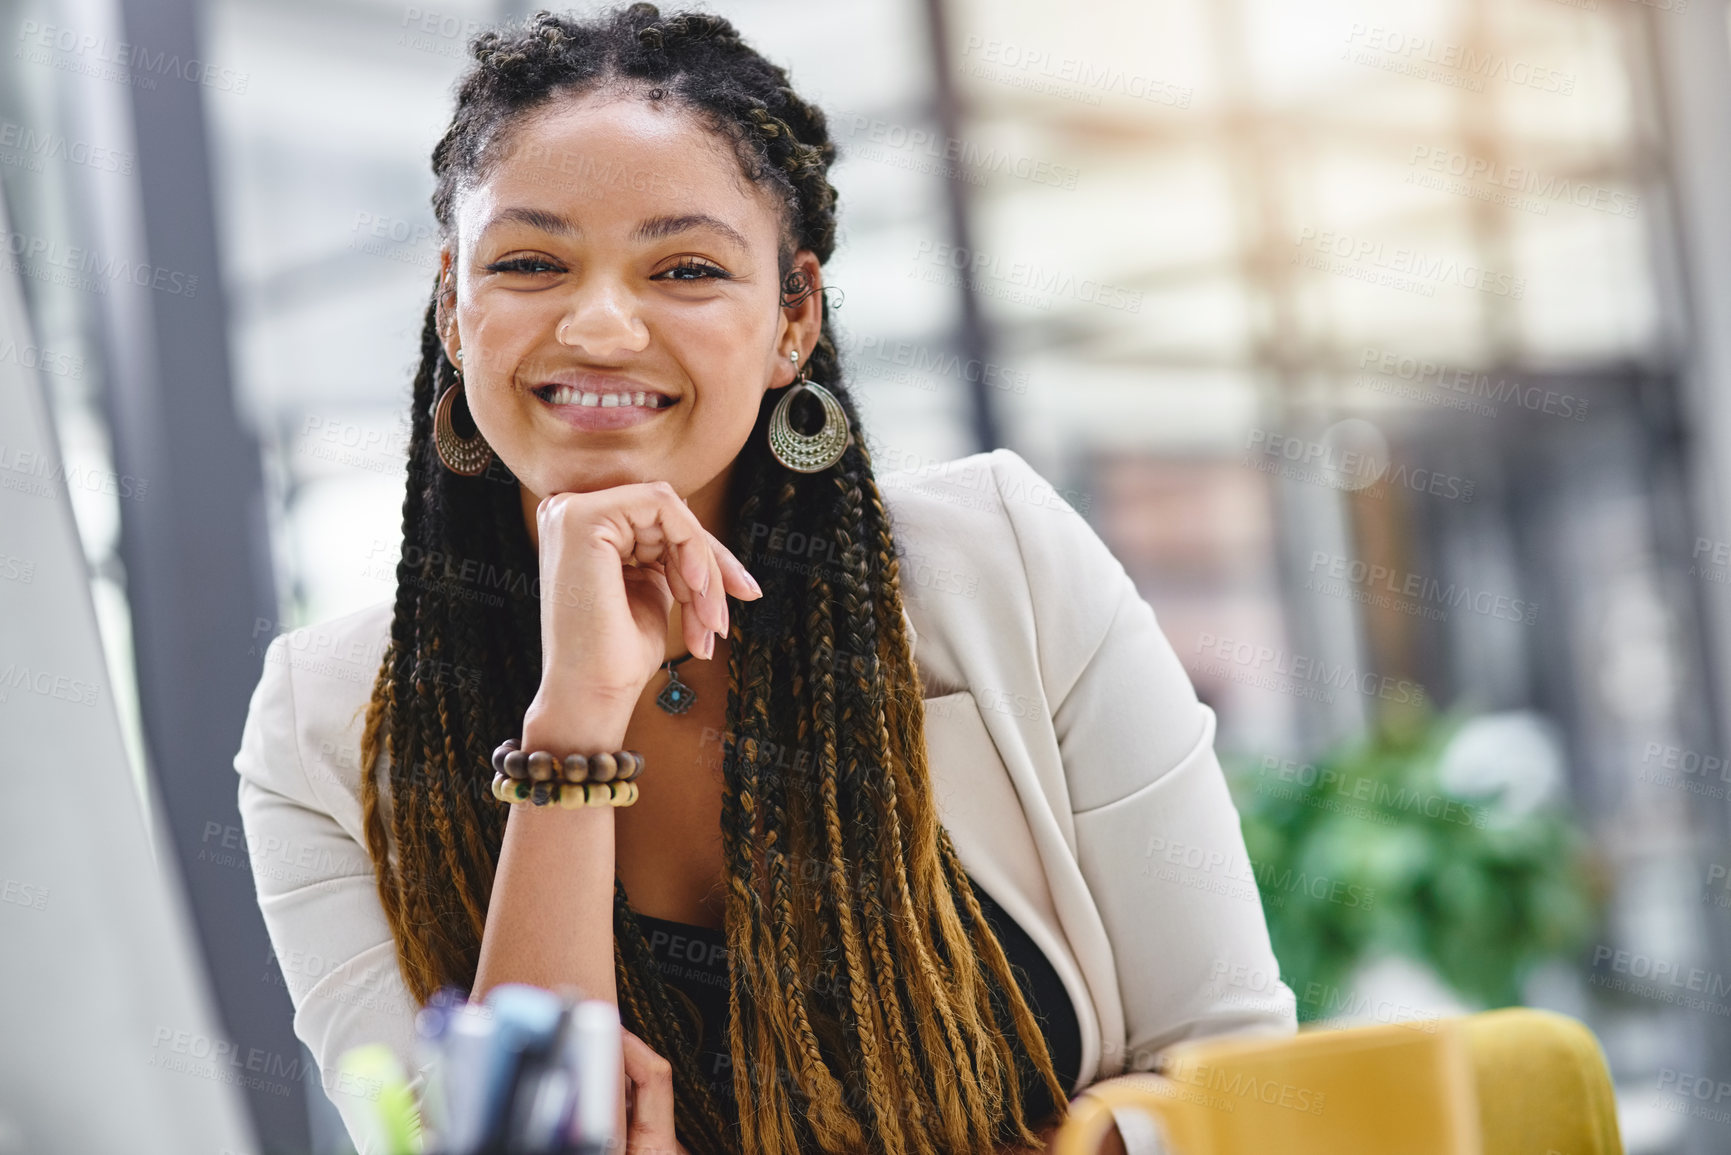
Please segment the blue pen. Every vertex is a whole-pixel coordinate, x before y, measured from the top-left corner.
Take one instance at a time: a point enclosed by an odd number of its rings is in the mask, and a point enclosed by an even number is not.
[[[481,1082],[484,1087],[481,1136],[482,1145],[514,1143],[517,1137],[510,1134],[518,1085],[526,1059],[546,1053],[554,1039],[562,1010],[562,1001],[548,990],[527,984],[509,983],[493,987],[484,1000],[493,1015],[492,1043]]]

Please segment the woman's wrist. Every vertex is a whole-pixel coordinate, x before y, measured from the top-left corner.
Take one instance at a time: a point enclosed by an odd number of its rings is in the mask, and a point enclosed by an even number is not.
[[[616,751],[622,748],[636,698],[627,701],[623,691],[600,690],[545,678],[524,716],[521,744],[525,750],[547,749],[561,755],[576,753],[587,754]]]

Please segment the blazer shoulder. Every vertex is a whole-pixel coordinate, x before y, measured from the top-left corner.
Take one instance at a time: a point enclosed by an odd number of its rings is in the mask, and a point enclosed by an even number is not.
[[[889,472],[880,479],[900,555],[904,599],[922,634],[951,649],[1006,644],[1011,633],[1026,636],[1037,651],[1041,672],[1054,702],[1061,699],[1106,633],[1120,607],[1135,596],[1135,587],[1126,570],[1080,510],[1089,507],[1088,497],[1060,489],[1011,448],[1000,448],[943,462],[923,462]]]
[[[356,611],[282,633],[272,640],[265,655],[266,670],[261,678],[260,693],[285,695],[292,704],[295,752],[315,794],[333,803],[357,799],[360,792],[360,745],[366,710],[390,637],[394,602],[385,599]],[[331,798],[333,788],[348,797]]]

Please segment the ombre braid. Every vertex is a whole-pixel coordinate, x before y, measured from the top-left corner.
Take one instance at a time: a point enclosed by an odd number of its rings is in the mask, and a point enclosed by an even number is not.
[[[662,981],[645,935],[615,879],[613,926],[620,1012],[625,1025],[673,1064],[678,1136],[693,1155],[808,1152],[977,1153],[1008,1143],[1038,1144],[1024,1111],[1023,1081],[1043,1081],[1060,1120],[1066,1105],[1046,1044],[935,811],[926,762],[922,690],[905,630],[892,525],[860,434],[833,468],[808,476],[786,471],[767,451],[772,391],[734,468],[728,500],[738,512],[733,550],[759,578],[765,596],[733,606],[721,820],[735,1117],[701,1073],[686,1012]],[[437,290],[426,311],[411,409],[411,441],[392,634],[367,713],[363,742],[363,823],[406,986],[422,1002],[440,985],[472,986],[507,812],[487,791],[491,746],[519,729],[540,680],[538,561],[524,524],[515,480],[501,464],[472,479],[444,470],[432,445],[432,403],[456,377],[437,336]],[[457,194],[504,162],[523,117],[564,98],[606,91],[673,103],[731,142],[747,179],[775,190],[784,215],[779,261],[786,304],[809,290],[792,267],[800,248],[827,262],[836,244],[835,193],[827,174],[836,155],[823,112],[794,94],[787,73],[747,46],[727,19],[636,4],[582,20],[543,12],[475,37],[450,127],[433,150],[435,218],[451,240]],[[822,330],[806,369],[836,395],[857,432],[861,426],[822,301]],[[834,540],[838,561],[795,565],[765,545],[797,535]],[[766,753],[791,747],[811,761],[797,773]],[[451,564],[486,575],[479,582],[448,579]]]

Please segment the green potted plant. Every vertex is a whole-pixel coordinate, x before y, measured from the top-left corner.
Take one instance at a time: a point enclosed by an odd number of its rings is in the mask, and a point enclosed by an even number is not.
[[[1269,758],[1225,760],[1283,978],[1298,996],[1300,1021],[1330,1018],[1350,1007],[1349,981],[1366,960],[1400,955],[1426,965],[1464,1000],[1483,1009],[1520,1003],[1523,981],[1538,963],[1579,951],[1596,922],[1601,901],[1584,838],[1558,801],[1522,790],[1541,770],[1517,764],[1500,784],[1492,776],[1445,774],[1444,756],[1470,719],[1424,713],[1397,723],[1387,722],[1307,763]]]

